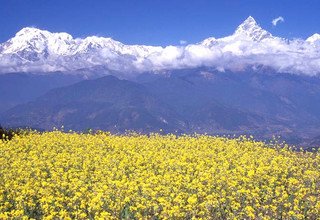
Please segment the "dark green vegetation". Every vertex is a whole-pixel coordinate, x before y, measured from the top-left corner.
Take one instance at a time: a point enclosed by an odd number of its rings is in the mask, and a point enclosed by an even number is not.
[[[4,129],[0,124],[0,140],[11,140],[16,133],[17,132],[13,129]]]

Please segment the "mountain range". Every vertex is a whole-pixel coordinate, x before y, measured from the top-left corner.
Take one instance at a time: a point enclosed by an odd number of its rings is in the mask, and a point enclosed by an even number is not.
[[[253,69],[263,66],[271,68],[276,72],[315,75],[319,74],[320,60],[319,54],[320,48],[320,34],[315,34],[306,39],[284,39],[273,35],[259,26],[253,17],[249,16],[235,31],[232,35],[221,38],[210,37],[196,44],[191,44],[183,46],[165,46],[127,45],[109,38],[93,36],[82,39],[73,37],[66,33],[55,33],[31,27],[23,28],[12,38],[0,45],[0,69],[1,73],[16,72],[54,72],[59,71],[71,73],[82,71],[83,75],[93,73],[108,74],[111,70],[120,72],[127,77],[148,71],[153,71],[157,73],[173,69],[182,69],[202,67],[209,67],[214,68],[221,72],[228,70],[235,71],[243,71],[249,67]]]
[[[298,39],[290,40],[276,37],[260,27],[252,17],[248,17],[236,30],[232,35],[222,38],[208,38],[197,44],[164,47],[139,45],[126,45],[112,39],[94,36],[83,39],[73,37],[65,33],[52,33],[34,28],[24,28],[8,41],[0,45],[0,90],[2,97],[0,104],[0,124],[6,127],[30,127],[47,130],[63,126],[67,129],[82,131],[88,129],[99,129],[122,133],[129,129],[145,133],[152,132],[177,133],[206,133],[214,135],[253,135],[259,139],[269,139],[278,135],[291,144],[320,146],[320,80],[319,76],[320,66],[320,34],[315,34],[306,40]]]

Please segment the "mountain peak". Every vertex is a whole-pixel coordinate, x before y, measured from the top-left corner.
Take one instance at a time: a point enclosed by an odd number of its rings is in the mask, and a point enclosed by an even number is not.
[[[260,27],[252,16],[249,16],[243,23],[239,25],[235,32],[235,35],[245,35],[255,41],[260,41],[266,38],[272,37],[272,35],[268,32]]]
[[[320,34],[316,33],[314,34],[308,38],[307,39],[306,41],[310,43],[313,43],[317,41],[320,41]]]
[[[248,18],[242,23],[254,25],[258,25],[254,18],[252,16],[248,16]]]
[[[25,27],[16,33],[15,36],[7,41],[2,48],[2,53],[7,54],[17,54],[21,59],[30,61],[35,62],[47,57],[51,54],[62,55],[69,53],[69,45],[71,45],[73,41],[73,37],[69,34],[65,33],[53,33],[46,30],[42,30],[37,28],[31,27]]]
[[[48,35],[51,32],[47,31],[41,30],[37,28],[31,27],[27,27],[23,28],[19,31],[17,32],[15,36],[18,37],[32,36],[40,34]]]
[[[14,38],[24,39],[26,40],[34,38],[40,39],[38,38],[54,38],[61,39],[72,40],[73,38],[70,34],[62,32],[60,33],[53,33],[46,30],[42,30],[34,27],[27,27],[23,28],[19,31],[16,34]]]
[[[25,27],[23,28],[19,31],[17,33],[18,35],[30,32],[35,31],[42,31],[40,29],[33,27]]]

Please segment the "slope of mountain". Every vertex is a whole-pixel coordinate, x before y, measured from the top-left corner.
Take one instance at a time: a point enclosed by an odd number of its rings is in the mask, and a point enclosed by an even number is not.
[[[74,83],[83,80],[83,77],[78,75],[67,75],[59,73],[45,75],[33,74],[12,73],[0,75],[0,92],[1,96],[0,107],[0,113],[5,111],[19,104],[34,100],[36,98],[44,94],[50,90],[59,87],[73,84]]]
[[[221,38],[210,37],[199,43],[182,46],[165,46],[127,45],[109,38],[93,36],[84,39],[74,38],[66,33],[52,33],[48,31],[28,27],[21,30],[12,38],[0,45],[0,72],[4,73],[13,72],[49,72],[60,71],[71,73],[80,69],[87,69],[93,72],[97,67],[106,72],[111,70],[126,73],[127,77],[147,71],[162,72],[167,70],[204,67],[212,67],[222,72],[227,70],[236,71],[242,71],[248,68],[254,69],[258,66],[265,66],[271,68],[276,72],[315,75],[320,72],[320,52],[319,35],[315,34],[306,40],[298,39],[293,40],[276,37],[260,27],[253,17],[249,16],[236,30],[232,35]]]
[[[216,71],[206,70],[197,70],[185,71],[182,70],[173,72],[170,78],[162,78],[158,79],[154,82],[147,82],[147,87],[157,95],[162,100],[180,111],[182,115],[192,120],[194,125],[191,130],[203,133],[205,132],[213,134],[240,134],[238,133],[252,134],[258,138],[268,139],[278,135],[282,136],[287,142],[294,143],[302,143],[308,139],[319,135],[320,131],[320,110],[319,106],[320,92],[320,81],[319,77],[314,77],[300,76],[288,74],[277,74],[273,72],[256,73],[256,72],[235,73],[229,72],[221,73]],[[214,118],[217,123],[220,119],[226,125],[231,122],[232,127],[215,127],[210,118]],[[220,106],[226,106],[227,108],[222,110],[211,105],[212,101]],[[234,109],[242,114],[228,113],[230,109]],[[236,126],[240,120],[241,124]]]
[[[152,80],[147,83],[142,84],[125,80],[120,80],[112,76],[108,76],[94,80],[86,80],[76,84],[69,86],[52,90],[35,101],[25,104],[17,106],[2,114],[1,120],[3,125],[12,127],[25,126],[29,126],[44,129],[50,129],[64,125],[66,129],[81,130],[85,130],[86,128],[101,129],[121,132],[132,129],[143,132],[158,131],[161,129],[165,132],[181,132],[185,133],[199,131],[197,132],[224,133],[229,132],[240,133],[244,130],[249,130],[256,129],[258,122],[264,120],[257,115],[245,112],[219,103],[209,94],[202,98],[206,91],[201,89],[201,85],[191,86],[189,82],[179,78],[173,77],[156,80]],[[163,85],[169,80],[167,86]]]
[[[320,131],[320,79],[316,77],[310,77],[285,74],[247,72],[242,74],[229,72],[221,73],[213,69],[194,69],[173,71],[167,76],[150,74],[140,75],[135,81],[120,80],[113,76],[108,76],[93,80],[88,80],[69,86],[52,90],[34,101],[14,107],[1,115],[1,122],[5,127],[28,126],[44,129],[50,129],[64,125],[66,129],[83,130],[87,128],[109,130],[115,132],[123,132],[131,129],[143,132],[159,131],[161,129],[165,132],[224,134],[253,134],[256,138],[267,139],[279,135],[291,143],[303,143],[319,135]]]
[[[45,129],[50,129],[64,125],[66,129],[80,130],[84,130],[88,128],[97,129],[103,129],[115,132],[123,132],[126,130],[132,130],[144,132],[157,131],[164,129],[168,132],[179,131],[186,125],[179,119],[179,115],[177,115],[148,92],[142,85],[125,80],[120,80],[112,76],[107,76],[94,80],[86,80],[73,85],[52,90],[45,95],[32,102],[15,107],[3,114],[2,117],[3,125],[12,127],[23,126],[27,126]]]

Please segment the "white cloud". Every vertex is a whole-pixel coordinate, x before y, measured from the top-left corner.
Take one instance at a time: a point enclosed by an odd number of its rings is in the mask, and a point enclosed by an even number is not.
[[[187,42],[186,40],[181,40],[179,41],[180,45],[184,45],[188,43]]]
[[[280,22],[284,22],[284,18],[282,16],[278,16],[280,17],[274,18],[272,21],[272,25],[274,26],[278,26],[276,25]]]

